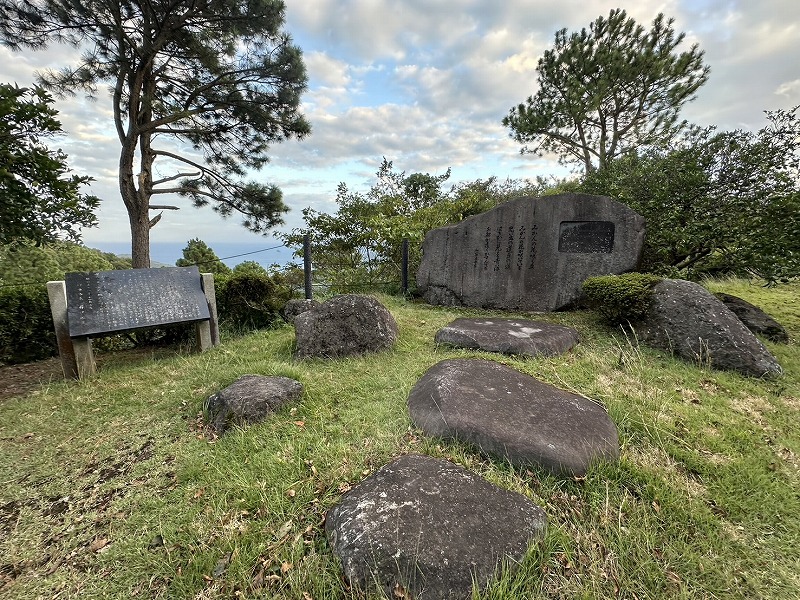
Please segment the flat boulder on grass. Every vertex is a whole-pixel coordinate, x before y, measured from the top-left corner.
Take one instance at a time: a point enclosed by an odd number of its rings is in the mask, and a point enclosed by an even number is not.
[[[672,352],[686,360],[719,369],[733,370],[748,376],[761,377],[773,377],[782,374],[782,369],[775,358],[758,339],[725,304],[701,286],[689,281],[666,279],[654,286],[652,303],[644,319],[635,328],[640,340],[647,345]]]
[[[741,320],[744,325],[754,333],[761,335],[774,342],[786,343],[790,340],[784,327],[760,308],[736,296],[724,293],[715,293],[714,295],[720,300]]]
[[[511,368],[492,361],[473,359],[452,359],[439,362],[429,369],[412,388],[408,400],[409,413],[414,424],[426,434],[447,439],[456,439],[473,444],[486,454],[499,457],[519,466],[538,465],[556,474],[582,476],[595,461],[615,461],[619,456],[618,431],[605,409],[588,398],[557,388]]]
[[[391,348],[398,338],[397,324],[389,311],[375,298],[362,295],[348,294],[335,297],[312,309],[297,315],[293,321],[296,333],[296,356],[301,358],[310,357],[333,358],[365,354]]]
[[[474,583],[480,589],[484,588],[505,562],[513,563],[521,560],[532,542],[544,534],[546,523],[545,512],[522,495],[496,486],[467,470],[448,461],[419,455],[407,455],[399,458],[381,468],[344,495],[340,503],[327,512],[325,529],[334,552],[341,561],[345,576],[351,584],[363,590],[379,588],[387,598],[412,598],[416,600],[470,599]]]
[[[206,402],[206,409],[209,422],[220,436],[232,425],[244,425],[253,424],[261,421],[276,411],[285,404],[298,399],[302,396],[303,388],[301,383],[290,378],[277,376],[244,375],[227,387],[208,398]]]
[[[553,356],[564,353],[576,345],[580,339],[578,332],[572,328],[564,326],[535,321],[516,319],[486,318],[473,319],[459,318],[439,330],[434,337],[436,342],[458,347],[515,355],[544,356]]]

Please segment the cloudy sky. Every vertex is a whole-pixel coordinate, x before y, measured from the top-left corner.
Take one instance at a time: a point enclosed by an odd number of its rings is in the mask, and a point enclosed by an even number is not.
[[[567,174],[554,158],[523,156],[500,122],[510,108],[537,91],[535,69],[539,57],[550,47],[557,29],[578,30],[618,6],[646,26],[660,12],[675,19],[675,28],[686,33],[685,49],[697,42],[712,72],[709,80],[683,114],[694,123],[728,129],[757,129],[765,124],[763,111],[800,105],[800,4],[795,0],[764,0],[757,2],[730,0],[639,0],[629,6],[597,0],[506,0],[502,3],[477,0],[287,0],[287,29],[303,51],[309,74],[309,89],[302,104],[314,131],[306,140],[273,146],[271,163],[254,177],[280,185],[290,209],[284,229],[301,226],[304,206],[334,213],[336,184],[344,180],[352,190],[368,189],[383,156],[392,161],[398,170],[439,174],[452,167],[451,183],[495,176],[504,179]],[[86,245],[122,252],[129,235],[126,216],[116,187],[117,141],[112,129],[110,99],[102,94],[94,103],[79,97],[56,102],[67,135],[59,141],[76,171],[94,176],[93,193],[103,198],[99,227],[83,232]],[[177,244],[198,236],[214,248],[256,250],[274,245],[274,240],[245,232],[236,216],[224,221],[209,210],[188,208],[168,213],[152,231],[152,244]],[[14,54],[0,46],[0,81],[29,85],[37,68],[63,66],[76,52],[62,48]],[[174,263],[176,256],[157,259]]]

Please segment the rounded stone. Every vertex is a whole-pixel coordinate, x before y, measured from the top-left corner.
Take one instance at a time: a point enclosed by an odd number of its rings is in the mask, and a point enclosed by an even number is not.
[[[244,425],[253,424],[261,421],[289,402],[301,398],[304,389],[301,383],[293,379],[277,376],[243,375],[233,383],[207,399],[205,405],[209,423],[220,436],[233,425]]]
[[[389,311],[376,299],[368,296],[349,294],[334,297],[317,307],[297,315],[293,321],[296,334],[296,356],[301,358],[308,357],[318,357],[331,358],[357,355],[388,349],[396,342],[398,335],[397,324]]]
[[[689,281],[666,279],[654,286],[651,304],[643,321],[636,324],[636,334],[644,344],[671,352],[684,359],[702,366],[736,371],[744,375],[758,377],[775,377],[781,375],[783,371],[776,359],[760,341],[724,303],[700,285]]]
[[[363,590],[378,588],[388,598],[414,598],[420,600],[465,600],[472,597],[473,582],[479,589],[484,588],[505,562],[512,564],[523,559],[530,544],[544,534],[546,523],[545,512],[523,495],[503,489],[448,461],[419,455],[407,455],[399,458],[381,468],[344,495],[340,503],[327,513],[325,529],[334,552],[341,561],[345,576],[351,584]]]
[[[474,444],[485,454],[501,458],[519,466],[538,465],[556,474],[583,476],[596,461],[613,461],[619,458],[619,441],[616,427],[604,408],[590,399],[556,387],[493,361],[474,359],[451,359],[439,362],[429,369],[412,388],[408,400],[409,413],[414,424],[428,435],[459,440]]]
[[[281,311],[282,316],[287,322],[291,323],[297,315],[320,306],[319,302],[312,299],[290,299],[284,306]]]

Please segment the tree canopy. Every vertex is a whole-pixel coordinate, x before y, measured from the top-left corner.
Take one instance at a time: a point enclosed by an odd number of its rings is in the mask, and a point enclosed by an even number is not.
[[[557,31],[553,48],[546,51],[537,66],[539,90],[524,102],[512,108],[502,124],[509,128],[511,137],[523,145],[522,152],[555,152],[565,164],[577,164],[586,172],[606,167],[614,158],[642,146],[663,145],[686,125],[678,119],[680,109],[708,79],[709,68],[703,64],[703,53],[695,44],[686,52],[676,52],[684,39],[684,33],[676,34],[672,20],[658,14],[648,31],[620,9],[613,9],[607,18],[600,16],[586,29],[570,33],[565,29]]]
[[[26,285],[64,279],[65,273],[79,271],[98,271],[109,270],[119,267],[125,268],[124,259],[72,242],[59,241],[45,245],[37,246],[30,243],[19,244],[14,246],[0,246],[0,284],[5,285]]]
[[[50,97],[42,88],[22,88],[3,82],[0,86],[0,196],[2,203],[0,214],[0,245],[20,243],[27,240],[39,245],[60,239],[79,240],[82,227],[96,226],[95,211],[101,202],[97,197],[80,193],[80,188],[92,180],[89,176],[70,175],[66,154],[59,150],[50,150],[45,143],[63,131]]]
[[[244,180],[250,170],[262,168],[267,162],[269,145],[292,137],[303,138],[311,129],[298,107],[307,79],[300,50],[283,30],[285,4],[280,0],[176,0],[169,2],[135,0],[0,0],[0,40],[13,49],[27,48],[40,49],[54,42],[71,44],[84,50],[79,63],[56,71],[39,72],[41,85],[67,95],[79,90],[94,96],[100,83],[110,84],[115,129],[120,142],[119,189],[130,219],[133,267],[149,267],[149,230],[155,221],[149,214],[153,195],[174,194],[189,198],[196,207],[209,205],[223,217],[242,212],[245,227],[260,233],[281,222],[281,214],[287,210],[277,186]]]
[[[760,276],[770,282],[783,281],[800,276],[800,129],[799,106],[791,110],[767,111],[768,125],[756,132],[739,130],[718,132],[712,128],[694,129],[668,147],[652,147],[621,157],[606,169],[588,174],[580,185],[580,191],[609,195],[627,204],[647,219],[647,229],[643,269],[691,278],[720,273]]]
[[[203,241],[198,238],[195,238],[188,241],[187,245],[182,252],[183,256],[176,261],[176,266],[181,267],[197,265],[201,272],[209,272],[215,275],[226,275],[231,273],[231,269],[223,263],[214,251]]]

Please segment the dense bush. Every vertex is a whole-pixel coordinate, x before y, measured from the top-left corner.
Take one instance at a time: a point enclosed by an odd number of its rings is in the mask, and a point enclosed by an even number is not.
[[[654,275],[645,273],[626,273],[628,274],[600,276],[588,278],[583,284],[584,302],[611,323],[616,324],[641,320],[645,315],[650,305],[652,296],[651,289],[662,279]]]
[[[280,274],[270,275],[266,273],[262,274],[256,272],[244,271],[230,276],[218,278],[215,283],[216,298],[219,318],[222,325],[235,329],[256,329],[270,326],[280,318],[279,311],[292,296],[292,291],[285,283]]]
[[[785,281],[800,275],[800,167],[800,114],[795,110],[767,112],[769,124],[757,132],[741,131],[717,132],[712,128],[694,130],[681,141],[666,148],[645,148],[617,159],[605,169],[587,174],[578,187],[579,191],[608,195],[626,204],[644,216],[647,222],[643,270],[697,280],[708,275],[731,274],[761,277],[770,282]]]
[[[57,346],[46,287],[43,285],[0,288],[0,363],[11,364],[27,362],[51,357],[58,353]]]

